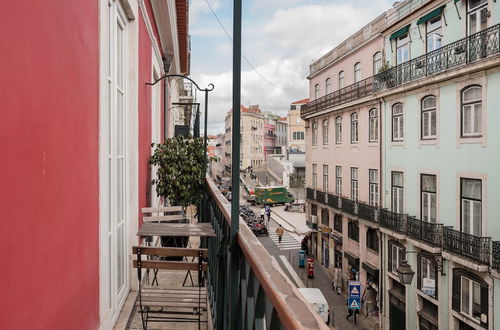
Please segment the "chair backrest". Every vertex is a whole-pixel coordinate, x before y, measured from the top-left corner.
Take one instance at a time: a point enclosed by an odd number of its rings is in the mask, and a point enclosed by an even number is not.
[[[146,213],[152,214],[153,213],[165,213],[163,212],[174,214],[182,214],[184,213],[182,207],[180,206],[164,206],[166,207],[162,207],[154,208],[150,207],[142,208],[141,210],[143,214]]]
[[[142,268],[151,269],[178,270],[193,270],[191,271],[199,270],[206,271],[208,268],[208,264],[202,260],[208,257],[208,249],[179,248],[167,247],[151,247],[135,246],[132,248],[133,254],[137,255],[137,259],[132,261],[134,268],[138,268],[139,274],[139,278],[141,277],[140,272]],[[150,258],[147,260],[142,260],[142,255],[162,257],[170,257],[174,256],[179,257],[197,257],[199,258],[198,262],[180,261],[168,261],[156,259],[154,260]]]

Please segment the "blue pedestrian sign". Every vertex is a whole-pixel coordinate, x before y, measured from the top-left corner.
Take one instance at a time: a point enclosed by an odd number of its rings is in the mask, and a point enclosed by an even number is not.
[[[348,308],[352,310],[359,310],[361,307],[360,297],[349,297],[348,300]]]
[[[353,297],[360,298],[361,296],[361,285],[359,281],[349,281],[349,287],[348,291],[349,295],[349,298],[355,298]]]

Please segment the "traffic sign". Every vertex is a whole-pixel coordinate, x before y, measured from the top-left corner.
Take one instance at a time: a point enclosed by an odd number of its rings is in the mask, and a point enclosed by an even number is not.
[[[359,281],[349,281],[349,288],[348,293],[349,291],[349,297],[355,297],[360,298],[361,296],[361,285]]]
[[[354,310],[358,310],[361,308],[361,304],[360,297],[349,297],[348,300],[348,308]]]

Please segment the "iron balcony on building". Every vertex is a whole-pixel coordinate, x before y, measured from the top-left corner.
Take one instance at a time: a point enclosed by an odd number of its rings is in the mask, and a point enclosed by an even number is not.
[[[491,237],[479,237],[456,230],[451,227],[443,227],[443,249],[447,251],[455,253],[463,257],[468,258],[477,263],[488,265],[490,262],[490,249]]]
[[[500,241],[493,241],[492,244],[492,268],[496,270],[498,272],[500,272]]]
[[[500,53],[500,23],[491,27],[454,42],[435,50],[391,68],[374,76],[374,91],[376,92],[396,87],[421,78],[443,72],[451,68],[457,67],[473,63]]]
[[[412,216],[407,216],[407,235],[413,238],[437,247],[441,247],[442,245],[443,225],[439,223],[435,223],[429,222],[424,221]]]
[[[378,222],[378,212],[376,207],[365,203],[359,202],[357,204],[357,213],[358,217],[372,222]]]
[[[353,215],[356,215],[355,210],[355,202],[352,200],[345,198],[342,197],[341,208],[343,212]]]
[[[338,90],[325,95],[312,101],[301,107],[301,117],[313,114],[341,104],[353,101],[372,94],[373,92],[373,76],[365,79]]]
[[[325,199],[326,195],[325,192],[318,190],[316,190],[316,201],[323,204],[327,204]]]
[[[331,207],[336,209],[340,209],[339,201],[339,197],[335,195],[331,194],[328,194],[328,201],[327,205]]]
[[[312,200],[314,200],[314,189],[310,188],[306,188],[306,198]]]
[[[388,229],[396,231],[402,233],[406,233],[406,219],[407,215],[393,212],[386,209],[380,209],[380,216],[379,221],[381,226]]]

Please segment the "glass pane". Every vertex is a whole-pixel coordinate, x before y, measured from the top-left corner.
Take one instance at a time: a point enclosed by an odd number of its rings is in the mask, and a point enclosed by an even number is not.
[[[119,222],[123,221],[124,217],[124,209],[125,205],[124,200],[124,159],[122,158],[118,158],[117,161],[117,170],[116,179],[117,185],[116,198],[117,222]]]
[[[481,314],[481,288],[479,284],[473,281],[472,282],[472,288],[473,292],[472,296],[472,314],[475,318],[479,319]]]
[[[392,177],[393,185],[396,186],[402,187],[403,185],[403,173],[399,172],[392,172]]]
[[[429,222],[429,211],[430,213],[429,202],[430,198],[429,193],[423,193],[422,196],[422,220],[428,222]]]
[[[432,136],[436,136],[437,130],[436,125],[437,127],[436,112],[437,111],[431,111],[430,114],[430,135]]]
[[[422,120],[423,130],[423,137],[426,137],[430,135],[429,126],[429,112],[425,112],[424,111]]]
[[[481,180],[466,179],[462,179],[462,195],[464,198],[481,199],[482,194],[481,193]]]
[[[430,194],[430,222],[435,223],[436,223],[436,202],[436,194]]]
[[[116,151],[117,155],[123,155],[124,153],[124,109],[123,94],[119,91],[117,91],[117,96],[116,119]]]
[[[481,215],[481,202],[475,201],[473,202],[472,203],[472,210],[473,214],[472,215],[472,219],[473,223],[472,230],[473,235],[478,236],[482,236]]]
[[[471,111],[471,106],[469,105],[464,105],[463,108],[463,115],[462,113],[463,119],[463,133],[465,134],[469,134],[473,132],[472,129],[471,121],[472,119]]]
[[[472,234],[471,229],[471,201],[469,200],[464,200],[466,199],[462,200],[462,231],[466,233]]]
[[[118,227],[117,236],[117,288],[119,293],[121,289],[124,284],[124,277],[125,279],[124,273],[125,269],[124,264],[124,259],[125,255],[124,250],[124,228],[123,224]]]
[[[422,175],[422,190],[425,191],[432,192],[436,192],[436,176],[432,175]]]
[[[428,97],[423,100],[423,109],[428,109],[435,108],[436,106],[436,98],[432,96]]]
[[[477,133],[481,133],[482,127],[482,115],[481,111],[482,106],[481,103],[474,105],[474,132]]]
[[[117,75],[117,84],[119,88],[123,88],[123,69],[124,59],[123,42],[124,32],[122,27],[118,21],[117,24],[117,61],[116,65]]]
[[[399,138],[398,133],[398,118],[396,117],[394,118],[393,119],[393,138],[395,139]]]
[[[463,100],[464,102],[479,101],[481,100],[481,87],[477,86],[474,86],[469,88],[463,92]]]
[[[461,311],[467,314],[469,314],[469,304],[470,300],[469,289],[469,280],[463,277],[461,279]]]
[[[402,114],[403,110],[402,106],[401,104],[397,104],[393,106],[393,115],[395,115]]]

